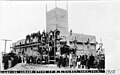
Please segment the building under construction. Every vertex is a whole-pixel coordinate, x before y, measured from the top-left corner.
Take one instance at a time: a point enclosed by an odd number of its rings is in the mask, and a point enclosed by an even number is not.
[[[43,61],[47,63],[51,62],[55,62],[56,57],[65,53],[68,53],[72,51],[77,55],[88,54],[95,54],[96,52],[96,37],[92,35],[88,35],[76,33],[72,33],[74,32],[72,30],[68,31],[68,10],[67,10],[60,8],[57,7],[53,9],[49,11],[48,12],[46,7],[46,31],[40,32],[42,31],[39,31],[35,33],[31,33],[28,35],[23,39],[16,42],[12,44],[12,48],[14,53],[20,55],[25,55],[30,57],[31,56],[37,57],[41,57],[41,59],[46,58],[47,60]],[[62,48],[66,47],[65,48],[65,49]]]

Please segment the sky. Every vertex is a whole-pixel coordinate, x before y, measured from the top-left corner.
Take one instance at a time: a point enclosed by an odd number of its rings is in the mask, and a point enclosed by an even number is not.
[[[107,2],[99,1],[101,2],[95,1],[68,1],[68,16],[69,30],[72,29],[73,31],[73,33],[81,33],[91,35],[95,35],[98,42],[100,42],[100,40],[101,38],[105,49],[107,64],[109,62],[108,66],[110,64],[109,68],[116,68],[116,65],[117,67],[119,63],[115,64],[112,63],[117,62],[119,62],[119,60],[115,60],[115,58],[120,57],[119,53],[120,37],[120,14],[120,2]],[[13,2],[6,1],[2,1],[4,2],[0,2],[1,4],[0,9],[0,50],[1,52],[4,51],[4,41],[1,40],[2,39],[6,39],[13,40],[8,42],[7,43],[7,52],[11,51],[10,50],[10,45],[14,42],[21,39],[25,39],[25,36],[28,34],[39,31],[39,30],[42,31],[45,29],[46,29],[46,3],[48,7],[47,12],[55,7],[55,2],[49,1],[11,1]],[[59,7],[65,9],[66,9],[66,3],[65,1],[63,2],[57,2],[57,7]]]

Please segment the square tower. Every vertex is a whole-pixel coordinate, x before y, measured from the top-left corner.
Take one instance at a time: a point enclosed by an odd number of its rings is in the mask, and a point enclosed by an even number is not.
[[[47,12],[46,13],[46,31],[49,32],[50,30],[54,31],[52,30],[58,29],[60,32],[60,36],[67,36],[68,34],[68,14],[67,10],[65,10],[57,7]]]

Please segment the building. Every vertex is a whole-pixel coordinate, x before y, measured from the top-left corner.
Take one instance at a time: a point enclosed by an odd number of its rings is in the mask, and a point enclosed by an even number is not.
[[[96,37],[92,35],[88,35],[76,33],[73,33],[71,29],[69,33],[68,28],[68,11],[64,9],[56,7],[57,8],[55,8],[51,10],[46,12],[46,32],[50,32],[51,30],[53,31],[57,29],[60,31],[60,37],[64,38],[60,41],[62,42],[66,42],[68,46],[69,45],[71,48],[75,48],[75,45],[77,50],[76,53],[78,55],[85,53],[87,54],[91,53],[94,54],[96,49]],[[18,41],[12,44],[14,45],[12,46],[14,50],[14,53],[15,51],[17,55],[19,53],[23,53],[23,52],[28,54],[30,55],[34,54],[33,52],[38,50],[39,47],[41,47],[41,44],[37,43],[39,44],[36,44],[32,43],[32,44],[25,46],[21,46],[25,44],[25,39],[23,39]],[[38,42],[37,41],[36,39],[38,38],[34,38],[33,40],[36,40],[33,42]]]
[[[96,37],[92,35],[88,35],[76,33],[73,33],[71,29],[69,33],[68,28],[68,12],[67,10],[56,7],[56,8],[53,9],[49,11],[47,11],[46,16],[47,14],[46,19],[46,31],[50,32],[48,31],[58,29],[60,32],[60,36],[63,37],[64,37],[64,42],[65,40],[70,47],[72,47],[75,45],[71,42],[74,40],[77,40],[77,48],[78,52],[76,53],[80,54],[84,52],[83,51],[88,54],[89,53],[94,53],[96,49]],[[87,41],[89,40],[90,44],[89,45],[89,49],[88,46]]]

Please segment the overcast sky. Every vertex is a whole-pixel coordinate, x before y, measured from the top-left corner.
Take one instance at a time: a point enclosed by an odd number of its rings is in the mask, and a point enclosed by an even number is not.
[[[120,40],[120,2],[101,2],[94,1],[90,2],[84,1],[86,2],[81,1],[77,2],[78,1],[73,2],[71,1],[69,2],[68,3],[68,15],[69,29],[71,29],[76,33],[81,33],[91,35],[95,35],[97,39],[98,42],[100,42],[100,38],[102,38],[102,42],[103,42],[106,53],[106,55],[113,55],[111,56],[107,57],[107,59],[115,58],[120,55],[118,54],[119,50]],[[31,34],[31,33],[39,31],[39,30],[42,31],[45,29],[46,25],[46,14],[45,7],[47,2],[48,10],[55,8],[55,2],[49,1],[51,2],[41,1],[32,1],[34,2],[26,1],[28,2],[24,1],[8,2],[8,1],[6,2],[1,2],[0,11],[0,39],[7,39],[12,40],[12,41],[7,43],[7,52],[11,51],[10,50],[9,48],[11,43],[21,39],[24,39],[27,34]],[[66,3],[65,1],[63,2],[57,2],[57,6],[61,8],[66,9]],[[4,41],[2,41],[0,40],[0,50],[3,51],[4,49]],[[114,60],[114,62],[117,62],[119,60]],[[114,55],[112,54],[116,54]],[[111,61],[110,63],[112,63]]]

